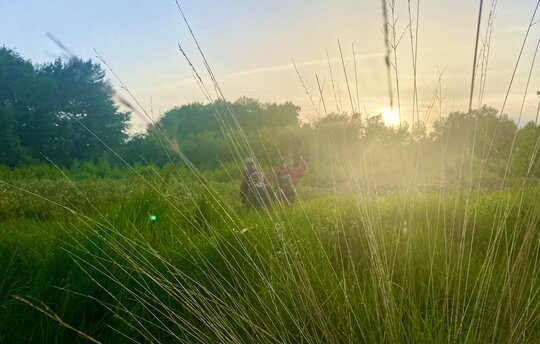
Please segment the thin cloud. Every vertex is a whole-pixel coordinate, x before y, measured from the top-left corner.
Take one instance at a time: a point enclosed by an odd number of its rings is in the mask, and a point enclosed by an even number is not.
[[[288,64],[277,65],[257,68],[256,68],[228,74],[223,76],[223,78],[231,78],[247,76],[255,74],[259,74],[271,72],[286,71],[294,71],[292,62]],[[328,64],[328,59],[323,59],[309,60],[296,63],[297,67],[317,66],[321,65],[322,66]],[[384,53],[368,53],[370,54],[356,55],[357,60],[377,58],[384,57]],[[330,59],[330,63],[336,63],[341,62],[341,58],[336,57]],[[344,57],[344,60],[351,60],[355,57],[352,55]]]
[[[293,64],[292,63],[278,65],[268,66],[250,69],[232,73],[221,76],[223,78],[232,78],[272,72],[286,71],[290,71],[294,72]],[[297,67],[324,66],[328,65],[328,59],[324,58],[322,59],[318,59],[296,62]],[[366,60],[380,58],[384,58],[385,54],[377,52],[378,53],[371,53],[356,55],[356,60]],[[445,47],[442,47],[430,49],[420,49],[420,53],[424,53],[442,50],[454,50],[462,47],[456,47],[449,46]],[[329,59],[331,64],[342,62],[340,57],[335,57]],[[344,60],[349,61],[354,59],[354,55],[344,56]]]

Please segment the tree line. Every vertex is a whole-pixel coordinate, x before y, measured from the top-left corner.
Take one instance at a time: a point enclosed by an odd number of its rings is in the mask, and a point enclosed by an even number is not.
[[[113,151],[129,164],[156,164],[181,163],[168,142],[173,142],[197,168],[210,170],[239,159],[239,155],[254,155],[261,163],[271,165],[282,155],[293,161],[301,155],[318,167],[310,178],[317,178],[317,183],[339,176],[340,164],[372,170],[372,176],[380,182],[398,183],[413,176],[429,180],[444,178],[457,180],[465,174],[479,173],[498,182],[509,171],[516,176],[540,177],[538,153],[540,127],[531,122],[520,128],[508,116],[487,105],[468,113],[454,112],[434,122],[433,127],[418,121],[411,129],[406,122],[400,126],[388,126],[381,115],[335,113],[311,122],[300,122],[300,108],[292,103],[262,103],[258,100],[244,97],[232,102],[220,101],[208,104],[194,103],[170,109],[143,134],[129,136],[129,112],[122,111],[115,102],[113,89],[100,65],[91,61],[74,58],[36,66],[5,46],[0,52],[0,164],[12,167],[35,164],[50,160],[59,165],[68,166],[85,161],[105,161],[111,164],[120,164]]]
[[[18,166],[41,162],[47,157],[59,164],[65,165],[76,159],[81,160],[91,160],[99,158],[105,149],[104,144],[115,150],[126,142],[129,117],[129,113],[120,111],[113,98],[113,88],[105,79],[105,73],[99,64],[75,58],[65,61],[58,59],[53,62],[40,65],[34,65],[13,51],[3,47],[0,51],[0,120],[2,124],[0,128],[0,144],[3,148],[0,152],[0,163],[10,166]]]

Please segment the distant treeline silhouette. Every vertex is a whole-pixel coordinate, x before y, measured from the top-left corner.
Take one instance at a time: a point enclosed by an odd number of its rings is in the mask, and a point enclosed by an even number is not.
[[[538,142],[540,127],[531,122],[520,128],[507,116],[488,106],[484,106],[469,113],[455,112],[435,121],[432,126],[417,121],[412,129],[406,122],[399,126],[387,126],[381,115],[335,113],[307,123],[299,121],[300,108],[292,103],[262,103],[255,99],[244,97],[234,102],[194,103],[171,109],[144,133],[129,137],[128,130],[129,112],[120,111],[113,98],[114,91],[99,63],[74,58],[67,61],[59,60],[41,65],[34,65],[6,47],[0,49],[0,153],[0,163],[12,167],[42,163],[47,158],[63,167],[87,161],[113,164],[123,164],[111,151],[117,152],[128,164],[139,163],[161,165],[180,162],[162,138],[165,133],[199,169],[214,169],[225,163],[233,162],[230,140],[246,140],[261,164],[269,166],[276,163],[281,155],[293,160],[302,155],[316,167],[316,173],[311,173],[312,182],[325,185],[340,178],[338,166],[357,167],[365,172],[369,169],[373,180],[379,183],[400,183],[413,177],[418,181],[454,182],[476,173],[491,183],[497,184],[508,173],[516,177],[539,177]],[[235,114],[220,118],[219,113]]]

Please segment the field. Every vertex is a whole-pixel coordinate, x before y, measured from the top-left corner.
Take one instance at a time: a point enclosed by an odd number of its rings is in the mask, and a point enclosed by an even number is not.
[[[437,4],[392,0],[377,2],[312,3],[305,0],[289,4],[193,2],[188,13],[178,1],[130,3],[29,5],[4,16],[33,27],[51,16],[66,41],[46,32],[59,53],[54,61],[44,62],[42,54],[52,54],[23,37],[29,32],[13,36],[22,41],[0,46],[0,343],[540,343],[540,142],[538,74],[534,69],[539,47],[537,4],[489,3],[443,2]],[[264,200],[271,204],[249,206],[247,201],[279,185]],[[78,52],[88,45],[104,46],[103,56],[93,46],[90,54]],[[285,171],[285,184],[273,173],[278,169]],[[295,202],[282,202],[288,189]],[[90,31],[98,42],[82,34]],[[318,52],[311,44],[326,46]]]
[[[299,202],[291,206],[276,205],[271,211],[244,210],[238,199],[239,176],[231,179],[223,169],[203,174],[207,181],[201,184],[188,170],[169,168],[154,170],[149,168],[119,173],[113,178],[67,177],[44,167],[44,172],[4,172],[0,202],[0,342],[36,342],[61,343],[94,340],[102,342],[322,342],[537,342],[540,338],[539,235],[540,187],[513,187],[489,192],[474,188],[421,188],[380,192],[352,177],[347,192],[315,191],[306,183],[298,185]]]

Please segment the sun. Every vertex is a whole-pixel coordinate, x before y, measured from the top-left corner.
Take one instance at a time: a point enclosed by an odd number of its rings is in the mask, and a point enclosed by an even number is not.
[[[380,110],[380,112],[386,125],[390,126],[399,125],[400,123],[400,117],[398,112],[396,111],[391,110],[387,108],[384,108]]]

